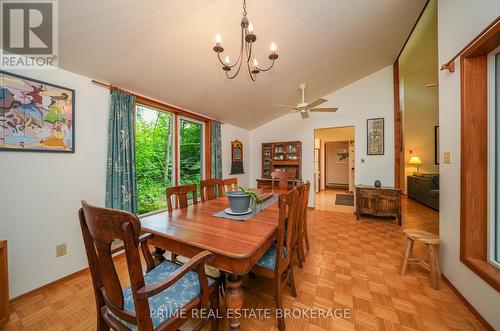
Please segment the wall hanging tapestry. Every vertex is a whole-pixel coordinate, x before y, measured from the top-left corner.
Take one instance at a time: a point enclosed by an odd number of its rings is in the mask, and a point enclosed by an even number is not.
[[[243,164],[243,146],[242,142],[241,142],[237,140],[231,142],[232,152],[232,156],[231,175],[236,174],[242,174],[244,173]]]
[[[6,72],[0,70],[0,150],[19,151],[75,153],[74,124],[75,115],[74,108],[75,94],[74,90]]]
[[[373,119],[367,119],[367,155],[384,155],[384,118],[377,118]]]

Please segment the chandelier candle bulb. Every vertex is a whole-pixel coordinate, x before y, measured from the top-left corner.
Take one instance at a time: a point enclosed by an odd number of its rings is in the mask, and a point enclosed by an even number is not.
[[[273,44],[272,42],[270,48],[272,53],[275,54],[276,50],[276,45],[273,41]]]
[[[251,22],[248,27],[248,31],[251,35],[253,32],[253,25]]]
[[[228,65],[229,65],[230,61],[229,56],[226,56],[225,59],[225,64]]]
[[[217,34],[215,38],[216,45],[219,46],[220,46],[222,39],[220,34]]]

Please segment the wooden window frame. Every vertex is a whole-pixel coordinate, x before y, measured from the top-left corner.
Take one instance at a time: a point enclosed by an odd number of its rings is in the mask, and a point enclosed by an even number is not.
[[[203,178],[211,178],[211,162],[212,164],[211,155],[211,125],[212,120],[208,118],[180,109],[176,108],[164,103],[137,95],[136,98],[136,104],[140,104],[158,110],[167,112],[173,114],[174,126],[173,124],[174,132],[174,142],[175,146],[174,151],[174,172],[175,176],[174,181],[175,185],[179,185],[179,151],[177,150],[179,145],[179,118],[182,117],[204,123],[204,142],[203,147],[204,159],[204,174]]]
[[[461,184],[460,211],[460,228],[461,232],[460,245],[460,260],[495,289],[500,292],[500,270],[489,261],[488,254],[489,238],[488,234],[489,196],[488,177],[489,179],[488,142],[488,54],[500,46],[500,24],[498,20],[494,25],[475,39],[475,41],[460,55],[461,77],[461,141],[460,180]]]

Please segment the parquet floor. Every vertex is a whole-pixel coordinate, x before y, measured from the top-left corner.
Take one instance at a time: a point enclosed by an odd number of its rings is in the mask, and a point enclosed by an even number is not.
[[[483,330],[482,326],[445,283],[441,282],[441,291],[431,289],[427,272],[411,265],[405,277],[399,276],[398,271],[404,245],[402,230],[394,221],[365,218],[357,222],[352,211],[342,212],[311,210],[309,216],[311,249],[304,269],[295,268],[298,297],[294,299],[286,289],[283,298],[285,308],[307,309],[312,308],[341,308],[350,309],[352,317],[344,319],[322,318],[286,318],[287,330],[307,330],[312,331],[335,330]],[[95,309],[89,273],[85,273],[13,304],[9,322],[4,330],[95,330]],[[404,227],[412,227],[437,232],[437,213],[412,201],[404,200]],[[246,308],[273,308],[272,289],[268,281],[258,277],[246,280]],[[242,330],[276,330],[276,319],[253,318],[242,321]],[[117,263],[121,276],[126,280],[125,259],[119,259]],[[221,331],[228,326],[223,320],[220,326]]]

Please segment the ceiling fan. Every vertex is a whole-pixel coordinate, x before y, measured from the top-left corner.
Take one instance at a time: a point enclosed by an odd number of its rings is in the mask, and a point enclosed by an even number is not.
[[[303,120],[309,118],[309,112],[336,112],[339,108],[315,108],[329,100],[323,99],[325,98],[320,98],[312,102],[308,103],[305,102],[305,92],[306,84],[304,83],[298,86],[301,93],[301,102],[295,106],[289,105],[276,105],[276,107],[283,107],[292,109],[292,112],[299,112]]]

